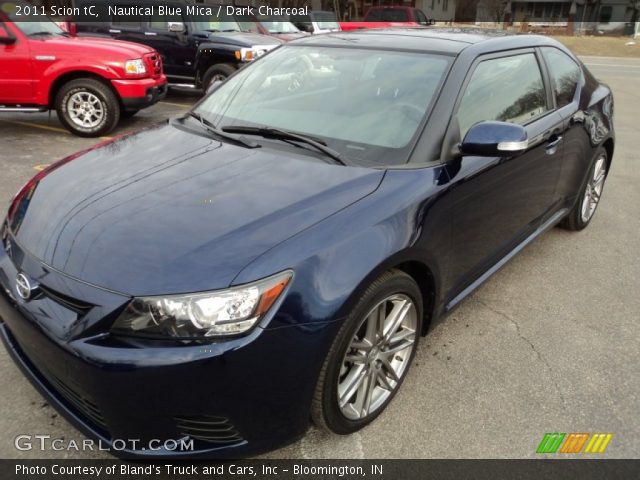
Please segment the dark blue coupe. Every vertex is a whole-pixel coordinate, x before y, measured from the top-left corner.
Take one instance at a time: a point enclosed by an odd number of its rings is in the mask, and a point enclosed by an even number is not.
[[[0,333],[11,355],[44,396],[82,431],[110,446],[123,439],[141,440],[117,454],[142,457],[172,455],[218,457],[249,455],[281,446],[303,435],[311,421],[341,435],[356,431],[375,419],[396,395],[409,368],[419,340],[433,319],[448,312],[528,243],[556,224],[575,231],[587,226],[595,213],[614,150],[612,94],[565,47],[546,37],[418,28],[340,33],[306,38],[280,47],[218,84],[185,116],[97,146],[56,163],[27,183],[14,198],[1,232],[0,265]],[[190,441],[187,451],[147,448],[156,441]]]

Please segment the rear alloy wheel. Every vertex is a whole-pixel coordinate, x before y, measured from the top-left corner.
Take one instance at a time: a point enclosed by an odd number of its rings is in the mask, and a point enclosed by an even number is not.
[[[597,159],[591,176],[586,185],[581,207],[581,218],[583,223],[588,223],[592,217],[596,209],[603,190],[605,178],[606,178],[606,157],[603,155]]]
[[[317,387],[312,409],[312,416],[317,425],[339,434],[351,433],[360,429],[375,419],[385,408],[399,389],[413,359],[420,332],[422,313],[422,302],[420,290],[412,278],[401,271],[394,270],[383,275],[369,288],[341,329],[324,364]]]
[[[586,181],[580,193],[573,209],[561,223],[560,226],[566,229],[577,231],[584,229],[590,222],[593,217],[599,203],[608,171],[608,158],[606,150],[601,147],[597,151]]]

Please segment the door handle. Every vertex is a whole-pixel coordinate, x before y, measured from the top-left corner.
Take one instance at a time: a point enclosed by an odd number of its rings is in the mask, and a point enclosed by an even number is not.
[[[552,136],[546,146],[546,152],[550,155],[552,155],[556,153],[558,145],[559,145],[563,137],[559,135],[552,135]]]
[[[157,33],[153,32],[146,31],[145,33],[144,31],[144,35],[147,36],[157,36]]]
[[[109,29],[109,33],[114,33],[112,34],[121,33],[121,30],[115,29]]]

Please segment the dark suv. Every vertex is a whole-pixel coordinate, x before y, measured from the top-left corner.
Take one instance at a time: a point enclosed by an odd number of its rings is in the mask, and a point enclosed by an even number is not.
[[[227,15],[224,7],[218,16],[188,16],[185,2],[177,1],[162,2],[162,5],[171,6],[182,9],[180,15],[159,15],[157,7],[158,2],[150,0],[122,0],[117,3],[118,7],[137,6],[142,7],[156,5],[154,16],[136,18],[130,15],[120,17],[109,13],[108,5],[114,6],[113,0],[78,0],[77,6],[96,5],[100,11],[100,18],[109,20],[76,23],[72,27],[79,36],[107,36],[117,39],[140,43],[150,46],[159,52],[163,60],[165,73],[171,84],[206,89],[212,81],[223,80],[244,64],[260,56],[279,45],[282,41],[270,36],[244,32],[233,16]]]

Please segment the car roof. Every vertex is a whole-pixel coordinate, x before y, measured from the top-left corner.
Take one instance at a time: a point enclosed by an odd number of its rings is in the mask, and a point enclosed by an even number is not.
[[[478,45],[478,49],[482,52],[498,51],[513,48],[522,48],[549,45],[558,46],[562,44],[550,38],[540,35],[530,35],[518,34],[497,30],[473,28],[394,27],[378,29],[362,29],[343,32],[336,32],[324,35],[308,37],[292,42],[296,44],[307,44],[333,46],[356,46],[370,48],[425,51],[456,55],[465,49],[473,45]]]

